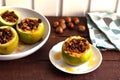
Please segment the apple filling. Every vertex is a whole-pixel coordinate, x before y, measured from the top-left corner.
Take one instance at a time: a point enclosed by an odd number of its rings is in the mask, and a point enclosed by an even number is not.
[[[76,39],[78,38],[74,38],[70,40],[65,42],[63,48],[63,50],[72,55],[75,55],[75,53],[79,54],[84,52],[88,49],[89,49],[90,46],[89,45],[88,41],[84,38]]]
[[[2,18],[7,22],[12,22],[13,23],[18,21],[18,16],[13,12],[15,11],[8,11],[8,10],[2,14],[1,15]]]
[[[21,23],[18,24],[18,27],[24,31],[29,31],[36,30],[38,27],[40,25],[38,24],[42,22],[41,19],[36,20],[34,19],[27,18],[23,20],[22,19]]]
[[[5,29],[0,29],[0,44],[4,44],[8,42],[13,38],[13,34],[11,30],[7,28],[3,28]]]

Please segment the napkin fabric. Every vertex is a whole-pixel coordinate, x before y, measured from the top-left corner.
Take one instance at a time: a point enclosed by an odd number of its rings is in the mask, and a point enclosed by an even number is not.
[[[89,29],[90,37],[92,44],[102,50],[110,49],[119,50],[120,52],[120,15],[119,17],[116,13],[108,12],[93,12],[89,13],[86,15],[87,19],[87,24]]]

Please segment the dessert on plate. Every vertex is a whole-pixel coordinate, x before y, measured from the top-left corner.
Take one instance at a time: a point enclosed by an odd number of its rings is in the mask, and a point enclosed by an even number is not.
[[[88,40],[82,37],[78,36],[70,36],[72,37],[68,37],[68,38],[64,40],[62,47],[62,55],[65,62],[70,65],[79,65],[87,61],[88,61],[92,54],[92,50],[91,45],[88,41]]]

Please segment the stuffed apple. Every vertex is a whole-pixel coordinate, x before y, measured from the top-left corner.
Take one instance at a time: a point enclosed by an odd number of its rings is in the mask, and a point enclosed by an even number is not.
[[[15,11],[17,10],[9,9],[3,9],[1,10],[0,11],[0,25],[5,26],[13,26],[17,23],[21,21],[21,17],[19,13],[20,12]]]
[[[13,52],[16,48],[18,45],[19,40],[18,35],[16,31],[13,27],[7,26],[1,26],[0,29],[0,54],[9,54]]]
[[[38,42],[42,37],[44,33],[44,25],[41,19],[35,18],[27,18],[23,19],[17,26],[16,29],[19,35],[20,40],[25,43],[30,44],[32,44]]]
[[[87,61],[88,61],[88,60],[91,56],[92,52],[91,45],[85,38],[78,36],[70,36],[72,37],[68,37],[67,40],[66,38],[62,46],[62,55],[65,62],[70,65],[78,65],[83,63]]]

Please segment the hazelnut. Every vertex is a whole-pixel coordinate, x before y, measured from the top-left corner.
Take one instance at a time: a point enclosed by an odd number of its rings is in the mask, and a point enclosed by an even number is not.
[[[65,20],[63,19],[59,19],[59,23],[65,23]]]
[[[66,17],[65,20],[67,23],[72,22],[72,21],[71,17]]]
[[[60,27],[64,30],[65,28],[66,30],[66,24],[61,23],[59,26]]]
[[[82,32],[86,30],[86,27],[83,25],[79,25],[78,28],[78,30]]]
[[[59,33],[63,33],[63,28],[59,26],[56,28],[56,32]]]
[[[59,22],[58,21],[54,21],[53,24],[53,25],[55,28],[59,26]]]
[[[68,23],[68,28],[73,29],[74,28],[74,24],[71,22]]]
[[[78,24],[80,21],[78,17],[75,17],[72,19],[75,24]]]

